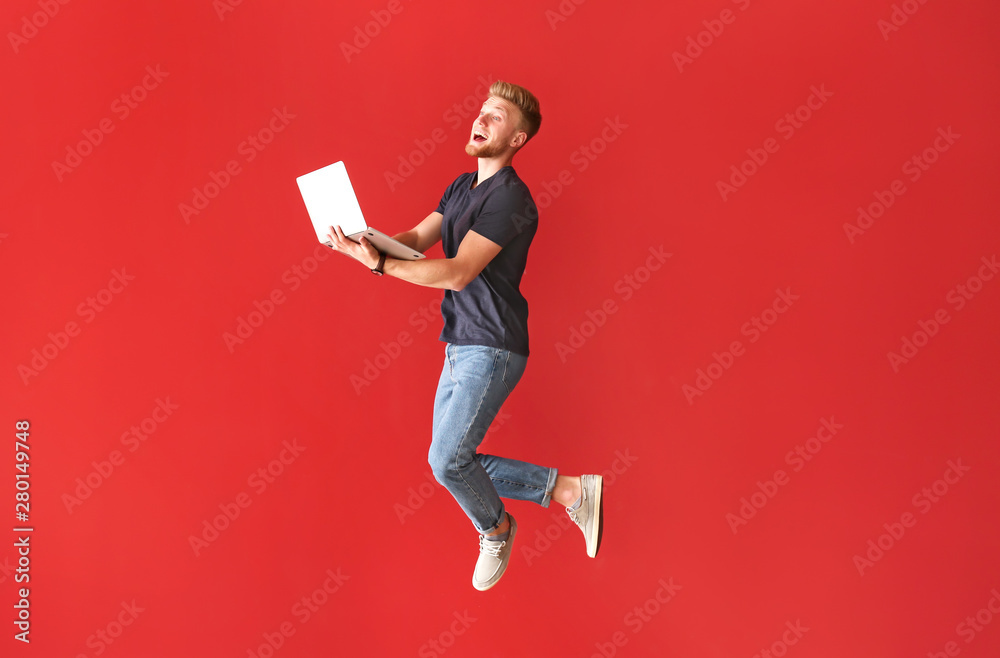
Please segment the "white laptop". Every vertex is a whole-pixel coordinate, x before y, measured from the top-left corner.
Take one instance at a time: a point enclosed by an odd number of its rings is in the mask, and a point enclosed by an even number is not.
[[[340,161],[300,176],[296,180],[319,242],[328,246],[332,246],[327,236],[330,232],[330,227],[339,225],[349,239],[359,243],[363,235],[380,251],[394,258],[406,260],[424,259],[425,255],[367,225],[343,162]]]

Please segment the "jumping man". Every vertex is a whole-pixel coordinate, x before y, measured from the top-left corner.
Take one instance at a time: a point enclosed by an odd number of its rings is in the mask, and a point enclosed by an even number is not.
[[[537,209],[529,191],[511,165],[514,156],[538,131],[541,121],[539,102],[527,89],[510,83],[496,81],[472,126],[465,153],[478,159],[478,171],[460,175],[445,191],[436,210],[411,229],[393,237],[421,254],[442,240],[444,259],[400,260],[386,257],[362,236],[360,244],[348,240],[338,225],[329,229],[333,249],[357,259],[376,274],[392,276],[414,284],[445,290],[441,308],[444,324],[440,339],[446,343],[444,365],[435,398],[429,462],[436,480],[451,493],[479,532],[479,555],[472,583],[480,591],[495,586],[507,567],[517,529],[515,518],[506,510],[501,498],[532,501],[546,508],[555,499],[584,533],[588,557],[596,557],[602,537],[603,483],[601,475],[566,476],[558,474],[557,469],[476,452],[504,401],[522,377],[529,353],[527,325],[528,305],[519,288],[529,249],[537,227]]]

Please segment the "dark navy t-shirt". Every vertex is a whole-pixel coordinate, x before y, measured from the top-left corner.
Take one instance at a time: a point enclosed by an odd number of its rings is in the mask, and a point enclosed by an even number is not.
[[[446,290],[441,306],[444,324],[440,340],[458,345],[483,345],[506,349],[525,356],[529,354],[527,325],[528,305],[519,288],[526,263],[529,247],[537,229],[537,209],[527,187],[517,175],[512,166],[506,166],[474,188],[469,188],[477,180],[478,172],[467,173],[458,177],[446,190],[437,209],[443,216],[441,232],[444,255],[449,258],[455,257],[462,240],[470,229],[503,248],[476,278],[459,291]]]

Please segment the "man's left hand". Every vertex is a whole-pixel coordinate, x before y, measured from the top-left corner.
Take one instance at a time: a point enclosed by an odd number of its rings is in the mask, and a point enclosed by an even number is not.
[[[360,239],[360,244],[353,241],[346,237],[340,226],[331,226],[330,232],[327,236],[334,250],[354,258],[364,264],[370,269],[376,268],[380,259],[380,253],[363,235]]]

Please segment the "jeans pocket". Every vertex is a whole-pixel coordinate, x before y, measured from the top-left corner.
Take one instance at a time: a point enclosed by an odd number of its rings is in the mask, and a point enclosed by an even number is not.
[[[503,359],[501,380],[509,395],[520,379],[526,367],[526,357],[521,355],[507,350],[503,350]]]

